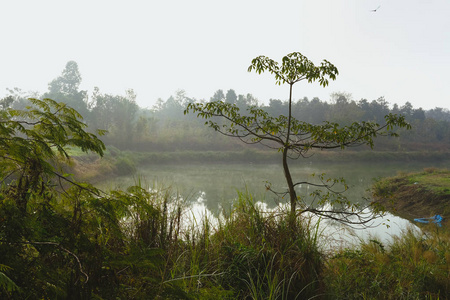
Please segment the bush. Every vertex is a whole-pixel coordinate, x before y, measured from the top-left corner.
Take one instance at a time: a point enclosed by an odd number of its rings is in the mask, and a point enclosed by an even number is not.
[[[120,176],[127,175],[135,173],[136,169],[134,162],[127,158],[121,157],[117,159],[114,164],[115,170],[115,174],[119,175]]]

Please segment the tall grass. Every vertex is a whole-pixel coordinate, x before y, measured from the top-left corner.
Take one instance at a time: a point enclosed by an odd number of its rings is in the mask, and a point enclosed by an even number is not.
[[[425,234],[409,229],[399,236],[393,238],[393,242],[387,246],[376,239],[365,240],[358,246],[344,249],[325,255],[320,246],[324,239],[319,229],[319,224],[308,219],[296,219],[294,224],[282,206],[273,210],[267,210],[248,193],[240,193],[229,211],[224,211],[216,218],[205,210],[205,214],[199,215],[190,210],[182,198],[168,189],[145,194],[153,209],[149,215],[139,215],[128,229],[135,242],[146,248],[151,273],[156,289],[153,295],[161,298],[196,299],[418,299],[445,299],[450,292],[450,241],[448,231],[434,227]],[[130,284],[139,296],[148,295],[148,289],[141,289],[147,293],[138,293],[139,289]],[[135,278],[144,275],[137,273],[129,276]]]
[[[48,245],[34,245],[33,251],[23,251],[36,265],[34,275],[23,280],[17,274],[26,274],[27,268],[16,274],[19,263],[29,268],[11,249],[3,245],[4,253],[16,259],[0,264],[0,298],[5,295],[12,299],[31,298],[51,298],[50,294],[66,296],[78,289],[78,294],[96,299],[353,299],[445,299],[450,293],[450,236],[446,228],[431,227],[425,234],[409,230],[400,236],[394,238],[392,244],[386,245],[375,239],[363,242],[357,247],[338,250],[331,254],[323,252],[324,237],[319,229],[320,222],[302,215],[294,220],[285,206],[269,210],[247,192],[239,192],[231,208],[215,216],[205,209],[203,215],[193,211],[185,198],[169,187],[147,186],[138,178],[135,186],[123,191],[112,191],[104,198],[78,192],[65,199],[65,206],[54,203],[53,215],[38,211],[39,219],[32,222],[43,222],[42,230],[46,235],[50,229],[55,230],[55,237],[66,236],[68,241],[58,253]],[[72,265],[65,262],[76,257],[79,261]],[[78,203],[74,208],[68,205],[74,201]],[[76,227],[76,236],[69,230]],[[46,226],[50,224],[67,224],[58,226]],[[55,286],[51,291],[47,285]]]
[[[238,193],[238,197],[233,206],[231,212],[221,218],[210,238],[209,265],[211,273],[222,274],[216,279],[226,290],[231,290],[236,297],[242,299],[300,299],[316,295],[320,289],[320,276],[323,266],[322,255],[318,249],[318,245],[314,239],[310,239],[309,230],[300,219],[296,220],[295,227],[291,227],[286,211],[264,211],[262,207],[257,204],[249,193]]]
[[[434,228],[425,235],[410,228],[400,235],[393,238],[392,244],[385,245],[375,238],[361,243],[358,248],[341,250],[335,256],[328,260],[325,275],[325,280],[329,294],[339,299],[447,299],[450,294],[450,240],[448,232],[439,231],[438,227],[433,224]]]
[[[130,190],[137,198],[146,199],[133,209],[132,218],[125,221],[128,236],[139,246],[153,252],[147,254],[152,276],[159,278],[156,294],[162,297],[172,295],[180,298],[209,299],[303,299],[315,296],[321,293],[323,289],[322,281],[323,257],[318,247],[318,235],[311,232],[308,223],[298,219],[293,228],[286,212],[281,210],[265,211],[263,206],[257,205],[249,193],[239,193],[238,198],[228,213],[223,212],[219,219],[205,212],[201,217],[188,210],[178,196],[170,191],[150,193],[142,189],[135,188]],[[123,275],[132,272],[132,268],[122,271]],[[128,274],[133,278],[139,274]],[[137,287],[129,286],[129,290],[133,290]]]

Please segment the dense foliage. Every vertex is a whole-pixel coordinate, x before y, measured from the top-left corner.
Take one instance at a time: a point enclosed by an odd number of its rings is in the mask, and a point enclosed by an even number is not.
[[[250,195],[240,194],[231,211],[215,222],[213,217],[207,215],[197,218],[187,208],[183,199],[169,189],[161,187],[149,187],[139,184],[124,191],[117,190],[105,193],[62,172],[75,146],[100,155],[104,154],[104,145],[96,136],[85,131],[85,126],[76,112],[65,105],[48,99],[40,100],[33,99],[26,110],[2,109],[0,140],[1,144],[0,233],[0,298],[5,299],[277,299],[330,298],[390,295],[409,298],[420,297],[436,297],[448,294],[449,261],[448,238],[442,236],[437,238],[438,245],[413,237],[401,238],[384,257],[365,246],[358,250],[347,250],[329,260],[321,247],[323,241],[317,223],[307,218],[297,219],[294,227],[285,210],[265,211]],[[372,281],[359,275],[361,262],[377,277],[376,285],[368,288]],[[388,261],[396,261],[395,269],[384,263]],[[411,259],[399,260],[404,254],[411,255]],[[410,252],[412,241],[416,250]]]
[[[139,183],[125,191],[117,190],[105,193],[65,172],[72,162],[71,155],[77,149],[101,157],[106,149],[103,142],[123,149],[146,150],[235,150],[241,147],[210,133],[196,117],[181,118],[185,106],[198,101],[188,98],[184,92],[159,103],[152,110],[138,108],[132,90],[124,96],[102,94],[97,88],[92,96],[78,89],[81,79],[76,63],[69,62],[62,74],[49,84],[49,92],[44,95],[26,95],[18,89],[12,89],[9,96],[0,100],[0,299],[227,299],[390,298],[443,298],[449,294],[450,258],[448,232],[431,230],[427,237],[409,232],[389,247],[377,241],[367,242],[357,249],[345,249],[330,256],[322,247],[327,237],[322,237],[315,221],[305,217],[294,224],[286,218],[286,208],[267,212],[249,195],[240,193],[231,211],[216,222],[209,215],[195,219],[180,196],[165,187],[149,187]],[[383,146],[388,149],[404,149],[413,145],[418,149],[423,146],[448,149],[450,112],[439,108],[425,112],[410,105],[389,107],[385,99],[353,101],[348,95],[335,95],[332,104],[317,99],[292,101],[292,113],[294,117],[316,125],[324,120],[344,123],[357,116],[362,120],[381,122],[377,117],[389,113],[402,113],[415,129],[396,142],[390,141]],[[235,105],[242,109],[259,103],[250,95],[237,95],[233,90],[216,92],[212,99]],[[272,99],[268,105],[257,105],[261,112],[275,118],[285,112],[288,105],[286,101]],[[109,131],[95,132],[96,126]],[[93,132],[106,135],[100,140]],[[112,148],[108,151],[113,157],[117,151]]]
[[[226,91],[218,90],[208,99],[196,99],[187,95],[185,91],[178,91],[167,99],[158,99],[152,108],[141,108],[136,102],[136,94],[131,90],[125,91],[124,95],[103,94],[98,87],[91,93],[79,89],[82,78],[76,63],[71,60],[66,66],[61,74],[49,83],[49,90],[44,94],[24,92],[18,88],[8,89],[8,96],[0,101],[0,107],[22,109],[26,106],[29,98],[51,98],[66,103],[78,111],[92,130],[99,128],[109,131],[101,139],[108,145],[112,145],[124,150],[153,151],[174,151],[181,150],[204,151],[234,151],[249,148],[236,141],[232,141],[209,130],[194,116],[183,116],[183,111],[189,103],[204,103],[218,101],[235,105],[242,111],[251,106],[256,106],[275,118],[281,115],[287,115],[289,108],[289,99],[257,99],[250,94],[238,94],[233,88]],[[383,97],[376,99],[353,99],[350,93],[334,93],[328,99],[292,97],[292,117],[310,124],[319,125],[325,121],[349,126],[353,122],[369,122],[384,123],[384,116],[391,114],[403,115],[408,123],[412,124],[412,131],[399,130],[400,134],[399,139],[380,139],[375,142],[377,150],[404,151],[448,151],[450,144],[450,111],[446,108],[436,108],[426,111],[421,108],[415,108],[408,102],[402,105],[390,102]],[[155,99],[144,99],[153,102]]]
[[[2,156],[0,160],[2,184],[0,191],[0,294],[2,299],[151,299],[156,298],[169,299],[258,297],[262,295],[282,296],[287,299],[301,291],[305,294],[314,294],[322,264],[316,245],[307,243],[308,233],[299,222],[297,231],[280,238],[284,229],[283,220],[270,219],[266,221],[254,205],[243,196],[233,212],[221,224],[222,229],[214,234],[208,219],[189,220],[182,201],[168,190],[144,188],[140,186],[104,193],[86,183],[78,182],[69,175],[61,173],[65,163],[70,162],[69,150],[76,147],[102,155],[105,147],[95,135],[88,133],[75,110],[50,99],[31,99],[31,106],[25,110],[6,109],[2,111],[0,143]],[[289,257],[296,264],[289,264],[283,256]],[[262,243],[268,245],[260,250],[255,247]],[[240,236],[230,234],[237,230],[241,232]],[[268,285],[266,278],[272,278]]]

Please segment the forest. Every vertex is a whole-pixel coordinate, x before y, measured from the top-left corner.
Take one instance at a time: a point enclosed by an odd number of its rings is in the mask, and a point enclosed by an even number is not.
[[[224,213],[216,225],[207,218],[192,220],[189,208],[175,191],[170,189],[155,189],[142,182],[123,190],[102,191],[88,181],[73,174],[74,157],[92,157],[104,159],[125,152],[138,157],[143,153],[176,153],[193,151],[240,152],[253,147],[212,131],[198,115],[186,113],[187,108],[215,107],[212,103],[242,111],[242,121],[254,111],[265,117],[284,115],[292,103],[292,117],[313,125],[341,123],[345,135],[355,121],[363,124],[360,130],[368,130],[386,122],[386,114],[402,116],[392,122],[392,135],[374,140],[376,150],[400,153],[417,152],[441,159],[448,159],[450,142],[450,111],[444,107],[425,111],[407,102],[403,105],[390,104],[382,97],[372,100],[354,100],[349,93],[334,93],[329,101],[303,98],[293,101],[274,99],[265,104],[249,94],[238,94],[233,90],[218,90],[208,99],[189,98],[183,90],[149,108],[140,108],[133,90],[126,91],[124,95],[103,94],[98,87],[90,94],[80,89],[81,75],[76,62],[70,61],[59,76],[50,82],[46,94],[26,94],[19,88],[12,88],[1,101],[0,130],[1,175],[0,206],[0,299],[348,299],[446,299],[450,292],[450,257],[448,232],[429,229],[427,239],[409,229],[388,246],[376,239],[364,241],[354,248],[342,248],[330,253],[322,249],[322,234],[310,215],[302,212],[321,213],[318,209],[306,208],[296,217],[295,208],[282,206],[277,210],[265,212],[249,192],[240,191],[231,211]],[[338,143],[343,147],[349,144],[340,140],[341,128],[334,127],[315,137]],[[226,124],[213,116],[210,127],[223,129]],[[347,205],[339,196],[333,203],[323,196],[323,204]],[[271,151],[256,144],[257,149],[265,153]],[[362,141],[372,144],[372,134]],[[368,148],[358,147],[350,151],[361,151]],[[147,163],[157,163],[146,156]],[[372,205],[374,211],[383,209]],[[350,209],[359,209],[351,204]]]
[[[116,147],[121,150],[149,152],[190,150],[195,151],[212,151],[241,150],[245,146],[216,134],[204,126],[204,122],[193,115],[183,115],[184,110],[189,103],[221,101],[235,105],[242,110],[252,106],[256,106],[265,110],[274,117],[287,112],[287,99],[269,99],[266,104],[249,94],[237,94],[233,89],[216,91],[209,99],[198,99],[188,96],[184,90],[178,90],[166,100],[160,99],[151,108],[141,108],[136,101],[136,95],[133,90],[126,90],[123,95],[103,94],[98,87],[90,94],[86,91],[78,89],[82,81],[80,70],[76,62],[69,61],[61,74],[49,83],[47,93],[25,93],[19,88],[8,89],[8,95],[1,100],[1,107],[19,109],[28,105],[28,98],[51,98],[66,103],[80,113],[89,130],[101,129],[108,131],[102,138],[105,144]],[[437,107],[429,110],[414,107],[408,102],[402,105],[391,103],[381,95],[378,99],[365,99],[355,100],[350,93],[332,93],[330,101],[318,99],[299,98],[293,101],[293,117],[312,124],[317,124],[327,121],[346,125],[356,121],[371,121],[383,123],[385,115],[390,113],[403,115],[412,126],[412,130],[405,131],[396,139],[384,139],[377,141],[377,150],[447,152],[450,144],[450,112],[448,108]],[[300,88],[296,93],[302,93]]]

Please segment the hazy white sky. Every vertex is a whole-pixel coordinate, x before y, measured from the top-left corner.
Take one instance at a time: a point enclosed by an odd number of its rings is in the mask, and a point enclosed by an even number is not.
[[[239,94],[250,93],[266,104],[270,98],[287,99],[288,86],[275,86],[272,76],[246,72],[253,57],[264,55],[279,61],[284,55],[294,51],[299,51],[318,65],[325,58],[338,67],[340,76],[326,88],[304,82],[297,84],[294,91],[294,98],[313,97],[328,100],[332,92],[348,92],[357,100],[364,98],[372,101],[383,95],[389,103],[402,105],[408,100],[415,107],[430,109],[436,107],[450,108],[450,0],[444,0],[239,0],[216,1],[212,0],[131,0],[127,1],[85,0],[72,1],[54,0],[0,1],[0,36],[0,97],[6,96],[6,88],[18,87],[25,91],[45,92],[50,81],[60,75],[67,62],[72,59],[78,63],[83,80],[81,88],[91,92],[96,85],[105,93],[122,94],[131,87],[136,92],[139,106],[152,107],[157,98],[166,99],[178,89],[184,89],[188,96],[200,99],[209,99],[217,89],[233,89]],[[377,12],[369,11],[380,6]]]

